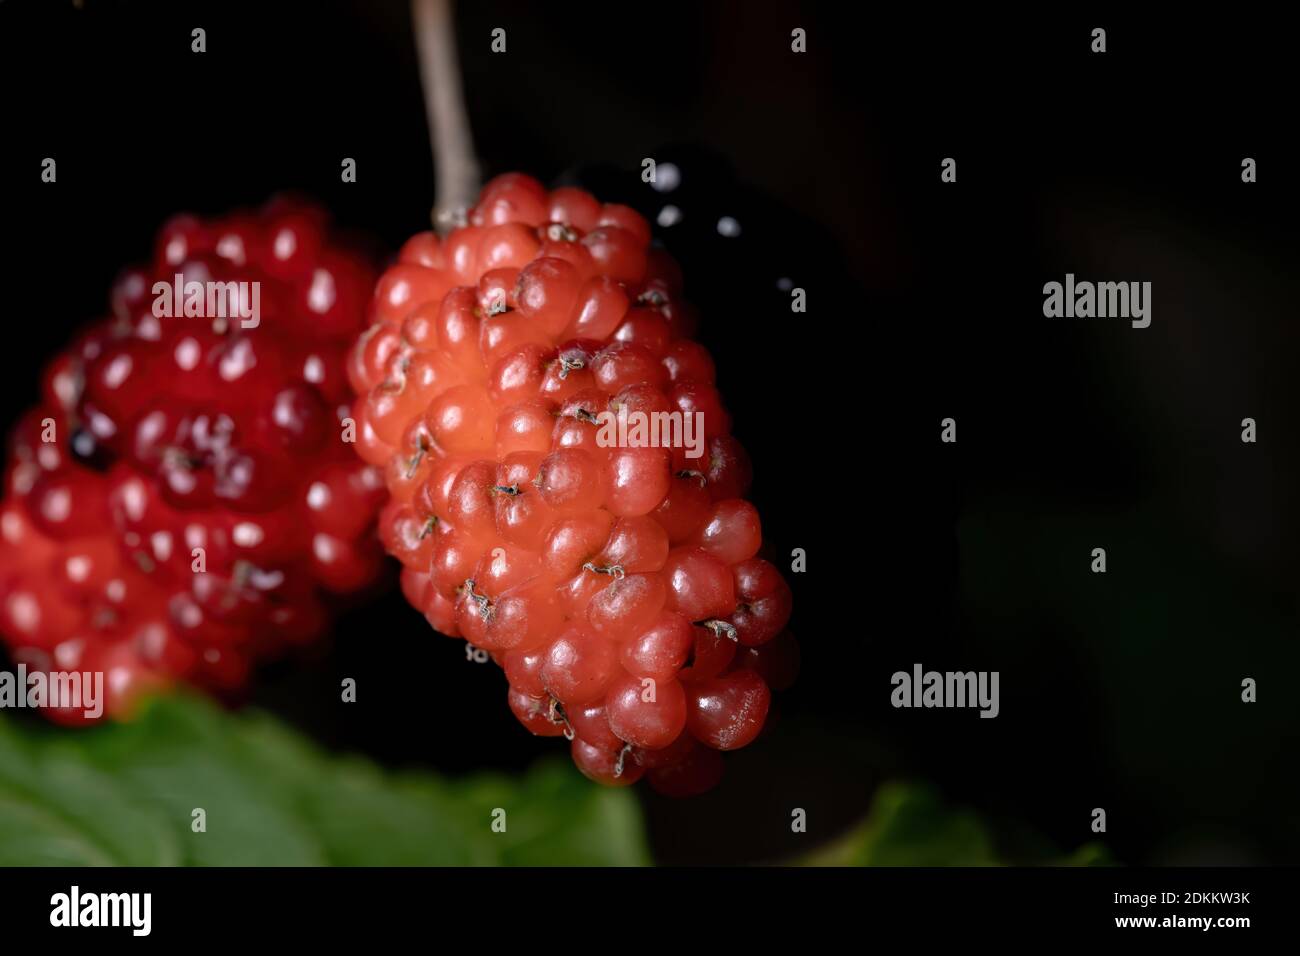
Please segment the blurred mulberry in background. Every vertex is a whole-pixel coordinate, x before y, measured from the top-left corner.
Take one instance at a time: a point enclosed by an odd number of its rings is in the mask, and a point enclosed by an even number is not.
[[[45,369],[40,405],[23,417],[10,438],[4,497],[0,510],[0,631],[16,662],[33,671],[104,671],[108,715],[121,716],[141,688],[180,680],[219,692],[240,688],[255,663],[318,636],[327,622],[330,592],[352,593],[373,583],[383,568],[373,522],[384,495],[382,476],[359,460],[343,439],[349,392],[344,363],[350,344],[363,327],[374,275],[367,260],[331,236],[324,212],[299,200],[277,199],[261,210],[208,221],[181,215],[162,228],[151,264],[124,273],[111,291],[111,314],[89,327]],[[82,708],[50,708],[56,720],[81,722]]]

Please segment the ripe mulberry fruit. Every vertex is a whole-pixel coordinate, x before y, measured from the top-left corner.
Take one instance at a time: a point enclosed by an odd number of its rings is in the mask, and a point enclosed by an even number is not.
[[[663,793],[686,796],[712,787],[722,773],[719,752],[746,746],[769,718],[770,691],[792,681],[798,651],[785,630],[792,604],[789,586],[774,566],[757,556],[762,542],[758,513],[744,498],[751,478],[749,458],[730,432],[730,417],[714,385],[714,362],[691,337],[695,316],[681,300],[681,275],[637,212],[568,187],[548,192],[531,177],[513,173],[488,182],[464,224],[441,241],[432,232],[415,235],[377,284],[372,320],[349,360],[360,455],[385,474],[389,497],[379,522],[385,548],[403,562],[402,590],[436,629],[485,650],[504,669],[512,713],[535,735],[569,737],[574,761],[587,776],[607,784],[629,784],[644,775]]]
[[[319,634],[326,619],[329,592],[353,592],[371,583],[382,570],[383,558],[373,527],[384,498],[382,474],[358,460],[342,439],[351,396],[346,369],[347,352],[362,328],[375,274],[365,259],[330,236],[324,214],[306,203],[278,199],[260,211],[209,221],[182,216],[162,228],[152,263],[124,274],[112,290],[111,316],[91,326],[44,371],[42,404],[23,419],[11,437],[4,500],[0,505],[0,631],[16,661],[34,671],[103,671],[109,714],[121,714],[141,687],[181,680],[219,691],[240,687],[253,663]],[[55,707],[52,717],[76,723],[82,711]]]

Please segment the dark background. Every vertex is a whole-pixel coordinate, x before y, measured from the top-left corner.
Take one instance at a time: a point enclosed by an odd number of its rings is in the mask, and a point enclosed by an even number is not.
[[[791,576],[804,666],[772,737],[729,757],[725,783],[707,797],[676,803],[643,791],[659,862],[780,861],[860,819],[882,779],[914,776],[995,820],[1006,854],[1029,856],[1032,831],[1064,851],[1089,840],[1092,807],[1108,810],[1107,846],[1128,863],[1300,862],[1296,777],[1297,505],[1296,150],[1282,133],[1295,122],[1287,33],[1255,10],[1240,23],[1113,16],[853,13],[845,4],[463,4],[458,41],[478,153],[488,175],[519,168],[550,182],[578,182],[653,216],[671,201],[685,218],[657,234],[681,262],[741,438],[756,462],[753,495],[776,554],[807,549],[808,572]],[[40,366],[82,321],[104,314],[112,276],[149,253],[156,226],[180,209],[213,215],[290,188],[316,197],[387,252],[427,225],[434,180],[406,3],[165,4],[0,2],[0,170],[8,344],[0,352],[0,423],[7,427],[36,396]],[[332,747],[447,771],[522,767],[558,743],[528,738],[504,705],[505,683],[495,668],[472,664],[393,594],[346,614],[316,656],[267,668],[250,695]],[[1000,670],[1002,715],[891,709],[889,676],[912,667]],[[1083,279],[1152,281],[1153,325],[1140,331],[1122,320],[1045,320],[1041,286],[1069,271]],[[642,157],[678,163],[683,185],[666,196],[639,182]],[[807,289],[809,313],[793,317],[780,277]],[[360,703],[339,704],[340,678],[357,678]],[[790,834],[790,808],[808,810],[809,835]],[[943,417],[958,419],[958,444],[939,444]],[[1109,573],[1090,574],[1090,550],[1107,548]],[[1108,53],[1089,53],[1092,27],[1108,29]],[[57,158],[58,184],[39,182],[42,157]],[[1259,703],[1240,703],[1240,680],[1259,681]],[[1244,416],[1259,421],[1258,444],[1239,442]],[[1258,160],[1259,183],[1240,182],[1242,157]],[[939,162],[957,158],[958,183],[940,183]],[[339,182],[342,157],[357,159],[358,182]],[[490,53],[490,31],[507,29],[507,54]],[[740,221],[739,238],[717,235],[720,215]],[[189,52],[193,27],[207,29],[207,53]],[[807,30],[808,53],[789,51],[793,27]]]

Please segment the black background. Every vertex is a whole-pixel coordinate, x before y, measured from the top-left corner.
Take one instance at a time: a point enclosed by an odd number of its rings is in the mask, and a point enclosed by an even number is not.
[[[1066,850],[1088,841],[1091,808],[1106,807],[1110,851],[1131,864],[1300,861],[1295,787],[1297,530],[1295,232],[1294,82],[1285,32],[1256,12],[1239,21],[1027,14],[862,13],[841,4],[464,4],[459,12],[459,44],[477,149],[488,174],[522,168],[547,182],[578,181],[653,216],[667,200],[684,210],[682,223],[656,232],[682,264],[740,436],[756,463],[753,495],[776,553],[807,549],[808,572],[791,576],[805,667],[772,738],[729,757],[725,783],[706,797],[678,803],[642,793],[660,863],[782,860],[858,820],[882,779],[912,775],[996,820],[1006,854],[1030,854],[1029,830]],[[434,180],[405,3],[0,3],[1,157],[7,347],[0,349],[0,422],[7,427],[36,396],[39,367],[82,321],[104,314],[112,276],[149,253],[156,226],[181,208],[212,215],[290,188],[316,197],[387,252],[427,225]],[[555,743],[529,739],[504,706],[505,684],[495,668],[472,664],[393,594],[346,613],[319,654],[266,669],[250,696],[333,747],[447,771],[522,767]],[[917,664],[1001,671],[1001,715],[891,709],[889,675]],[[1153,324],[1043,318],[1041,285],[1069,272],[1088,279],[1153,281]],[[641,158],[678,162],[684,183],[667,198],[639,181]],[[809,313],[792,316],[779,277],[807,289]],[[358,679],[359,704],[338,703],[340,678]],[[790,808],[808,810],[810,834],[789,833]],[[1089,573],[1091,548],[1108,548],[1108,574]],[[938,442],[943,417],[958,419],[958,444]],[[1089,53],[1092,27],[1108,29],[1108,53]],[[1240,703],[1241,678],[1259,681],[1259,703]],[[1259,183],[1240,182],[1242,157],[1258,159]],[[1259,443],[1239,442],[1244,416],[1258,419]],[[43,157],[57,158],[58,184],[39,182]],[[742,223],[738,239],[717,235],[719,215]],[[490,53],[490,30],[507,29],[507,54]],[[957,158],[958,182],[940,183],[939,162]],[[343,156],[357,159],[358,182],[339,182]],[[790,52],[792,28],[807,29],[808,53]],[[189,51],[193,27],[207,30],[207,53]]]

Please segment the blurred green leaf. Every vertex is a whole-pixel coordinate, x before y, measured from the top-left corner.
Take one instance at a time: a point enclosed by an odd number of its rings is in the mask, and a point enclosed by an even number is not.
[[[631,793],[592,785],[566,761],[545,761],[520,777],[490,774],[447,780],[425,772],[390,773],[359,757],[333,757],[263,713],[230,714],[197,697],[183,695],[150,700],[134,722],[73,731],[0,717],[0,865],[646,865],[649,860],[639,808]],[[192,833],[192,812],[199,807],[206,812],[206,832]],[[500,810],[505,814],[505,832],[492,829]]]
[[[1035,863],[1051,865],[1098,865],[1108,862],[1106,851],[1097,844],[1088,844],[1066,858],[1045,857],[1035,860],[1010,860],[1001,858],[995,848],[995,841],[989,827],[972,811],[948,807],[931,787],[917,784],[889,783],[880,788],[869,816],[834,842],[815,851],[797,862],[812,866],[991,866],[1012,863]]]
[[[524,800],[519,802],[522,812],[508,811],[508,830],[500,844],[503,864],[532,866],[577,865],[644,865],[649,859],[643,843],[639,807],[628,790],[589,786],[567,763],[558,760],[537,765],[522,782]],[[488,820],[493,809],[507,807],[506,797],[513,783],[503,776],[468,782],[463,793],[480,818]]]
[[[172,830],[136,805],[118,782],[58,747],[32,748],[0,722],[0,865],[19,865],[30,862],[57,865],[102,864],[167,865],[179,862],[180,850]]]

